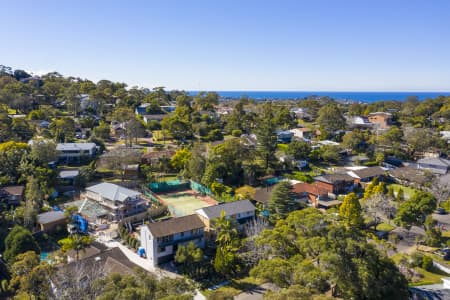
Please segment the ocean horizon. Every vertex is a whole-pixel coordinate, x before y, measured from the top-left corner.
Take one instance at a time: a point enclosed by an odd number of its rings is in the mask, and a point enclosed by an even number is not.
[[[384,92],[373,92],[369,91],[365,92],[339,91],[273,91],[216,91],[219,95],[221,97],[225,99],[238,99],[245,96],[252,99],[259,100],[274,100],[303,99],[312,96],[325,97],[327,96],[339,101],[371,102],[392,100],[397,101],[404,101],[409,97],[416,97],[420,100],[424,100],[430,98],[435,98],[439,96],[450,96],[450,91],[434,92],[416,92],[412,91]],[[200,91],[190,91],[190,95],[195,95]]]

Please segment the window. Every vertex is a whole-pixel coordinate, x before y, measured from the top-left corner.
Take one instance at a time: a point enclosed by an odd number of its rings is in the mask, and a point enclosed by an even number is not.
[[[166,251],[166,247],[158,247],[158,253],[165,252]]]
[[[200,234],[201,230],[202,229],[194,229],[192,230],[191,231],[191,235],[196,235]]]
[[[158,237],[158,242],[165,243],[169,242],[173,240],[173,235],[168,235],[170,236],[166,236],[159,238]]]

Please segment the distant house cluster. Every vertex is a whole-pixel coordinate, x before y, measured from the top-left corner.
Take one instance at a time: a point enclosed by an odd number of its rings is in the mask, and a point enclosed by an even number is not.
[[[351,117],[347,119],[350,126],[354,128],[367,129],[372,129],[385,130],[389,128],[392,124],[392,114],[387,112],[374,112],[366,116],[357,116]]]

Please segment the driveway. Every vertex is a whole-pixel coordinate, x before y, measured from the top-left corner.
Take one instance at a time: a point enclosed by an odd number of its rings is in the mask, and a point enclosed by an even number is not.
[[[425,234],[424,229],[416,226],[413,226],[409,231],[401,227],[399,227],[393,230],[392,233],[395,233],[403,238],[395,245],[397,249],[397,252],[402,253],[411,253],[415,251],[416,249],[416,240],[418,239],[422,239]]]
[[[448,213],[443,215],[441,214],[433,214],[433,219],[437,221],[439,226],[442,231],[450,231],[450,214]]]
[[[275,285],[271,283],[265,283],[253,289],[240,294],[234,297],[234,300],[262,300],[265,293],[270,290],[275,291],[280,289]]]

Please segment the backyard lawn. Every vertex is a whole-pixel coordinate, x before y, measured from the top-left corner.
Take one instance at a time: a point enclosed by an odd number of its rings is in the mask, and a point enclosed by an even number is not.
[[[415,270],[422,275],[422,277],[419,281],[413,282],[409,282],[410,287],[411,286],[418,286],[425,285],[442,283],[442,282],[441,278],[449,276],[444,272],[434,267],[429,271],[426,270],[419,267],[415,267],[414,270]],[[391,258],[397,265],[404,256],[404,255],[399,253],[397,254],[392,256]]]
[[[405,199],[409,199],[417,190],[412,188],[397,184],[390,184],[389,186],[393,188],[395,196],[399,190],[401,188],[403,191]]]
[[[377,225],[376,229],[380,231],[391,231],[396,228],[396,227],[387,223],[381,223]]]

